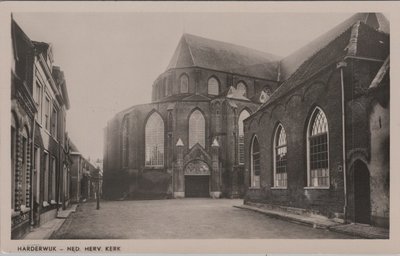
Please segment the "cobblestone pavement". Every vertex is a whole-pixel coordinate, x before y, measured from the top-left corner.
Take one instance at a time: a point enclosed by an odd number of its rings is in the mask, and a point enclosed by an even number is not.
[[[52,238],[59,239],[166,239],[184,238],[191,239],[239,238],[285,238],[316,239],[320,238],[333,239],[350,239],[355,237],[326,230],[318,229],[264,216],[263,214],[235,208],[232,206],[242,204],[242,200],[219,199],[176,199],[170,200],[122,201],[102,201],[100,210],[96,210],[96,204],[92,202],[81,204],[76,213],[72,214],[60,229],[55,234]]]

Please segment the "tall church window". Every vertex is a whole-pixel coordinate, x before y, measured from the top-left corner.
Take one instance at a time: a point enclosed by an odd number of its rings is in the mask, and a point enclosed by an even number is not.
[[[162,167],[164,164],[164,122],[161,117],[158,113],[154,112],[148,119],[146,124],[145,131],[145,166]]]
[[[244,147],[244,122],[243,124],[244,119],[245,119],[250,116],[250,114],[247,110],[243,110],[240,114],[238,120],[238,161],[240,165],[243,165],[245,161],[244,157],[245,152]]]
[[[122,125],[122,167],[126,167],[128,166],[129,152],[129,122],[128,118],[124,118]]]
[[[213,77],[211,77],[208,81],[208,94],[213,95],[218,95],[219,93],[219,83],[217,79]]]
[[[237,85],[237,89],[238,95],[240,95],[246,97],[247,97],[247,87],[243,82],[239,82]]]
[[[254,136],[251,146],[251,187],[259,188],[260,186],[260,149],[258,140],[256,136]]]
[[[308,187],[329,187],[329,157],[328,150],[329,146],[328,137],[328,124],[327,119],[324,113],[320,108],[316,108],[313,113],[310,120],[307,135],[308,145]]]
[[[286,134],[285,130],[282,125],[279,125],[276,130],[274,142],[274,187],[287,187],[287,145]]]
[[[183,74],[180,78],[180,93],[188,93],[188,89],[189,81],[188,76],[185,74]]]
[[[15,175],[16,157],[16,144],[17,140],[16,135],[17,137],[16,131],[17,127],[15,117],[16,116],[12,115],[11,126],[11,174],[12,172],[11,179],[12,179],[11,182],[11,209],[14,209],[15,201]]]
[[[190,116],[189,121],[189,148],[193,147],[198,142],[201,146],[205,147],[205,119],[203,115],[199,110],[195,110]]]

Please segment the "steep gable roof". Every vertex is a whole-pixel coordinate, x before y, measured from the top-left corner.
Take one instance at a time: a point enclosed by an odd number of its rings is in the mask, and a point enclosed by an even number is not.
[[[289,78],[300,66],[300,65],[318,51],[324,47],[330,42],[336,38],[355,23],[359,21],[367,24],[375,29],[388,33],[390,29],[389,22],[383,14],[379,13],[357,13],[317,38],[293,53],[286,57],[281,60],[281,80],[285,80]]]
[[[349,26],[345,31],[301,64],[299,68],[273,93],[268,101],[260,107],[263,108],[268,105],[287,94],[301,84],[305,82],[322,70],[331,65],[341,60],[346,56],[377,57],[378,55],[386,57],[389,53],[389,36],[372,28],[364,23],[359,21],[354,24]],[[374,56],[370,56],[371,52],[373,52]],[[366,50],[371,48],[375,51]]]
[[[252,49],[224,42],[209,39],[198,36],[187,34],[183,34],[183,35],[168,66],[167,70],[175,68],[194,67],[199,67],[244,75],[271,80],[277,80],[277,75],[279,60],[277,56]]]

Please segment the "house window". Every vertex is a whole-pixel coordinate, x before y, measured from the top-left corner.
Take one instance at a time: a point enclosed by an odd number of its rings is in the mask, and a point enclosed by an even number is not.
[[[164,122],[161,117],[158,113],[154,112],[148,119],[146,124],[145,131],[145,165],[147,166],[162,167],[164,164]]]
[[[50,183],[51,195],[50,193],[52,203],[55,203],[56,199],[56,159],[55,157],[51,157],[51,185]]]
[[[128,166],[129,152],[129,120],[126,118],[124,118],[122,126],[122,165],[123,167],[127,167]]]
[[[41,87],[39,83],[36,83],[34,94],[34,99],[35,103],[39,104],[37,105],[40,106],[41,100]]]
[[[51,134],[55,137],[53,138],[57,138],[57,122],[58,116],[57,111],[55,107],[53,107],[53,109],[51,119]]]
[[[287,169],[286,171],[287,165],[287,145],[286,134],[285,130],[282,125],[279,125],[276,130],[274,142],[274,187],[287,187]]]
[[[247,97],[247,87],[243,82],[239,82],[237,85],[237,91],[238,95],[242,96]]]
[[[49,129],[50,127],[50,122],[49,118],[50,112],[50,100],[47,96],[47,94],[45,98],[44,115],[44,125],[46,130],[51,130]]]
[[[211,77],[208,81],[208,94],[213,95],[218,95],[219,93],[219,83],[217,79],[213,77]]]
[[[44,155],[44,168],[45,166],[44,173],[44,196],[43,201],[48,202],[49,200],[49,157],[47,152],[45,152]]]
[[[308,187],[329,187],[329,159],[328,150],[329,146],[328,139],[328,124],[327,119],[324,113],[320,108],[316,108],[313,113],[311,117],[308,129],[308,172]]]
[[[251,147],[251,187],[258,188],[260,187],[260,151],[259,144],[258,140],[256,136],[254,136]]]
[[[40,191],[40,150],[39,148],[35,146],[34,149],[34,162],[35,174],[36,180],[34,179],[36,182],[35,187],[36,185],[36,191],[32,192],[34,193],[34,198],[35,202],[39,203]]]
[[[21,205],[26,205],[27,203],[27,199],[26,197],[29,192],[29,189],[27,185],[28,181],[27,179],[28,169],[28,156],[27,158],[29,148],[28,147],[28,133],[26,129],[27,128],[24,128],[21,134],[22,138],[22,163],[21,182],[21,192],[22,196]]]
[[[181,76],[180,81],[180,92],[183,93],[188,93],[188,86],[189,80],[187,75],[185,74]]]
[[[16,121],[14,115],[12,115],[11,126],[11,173],[12,171],[11,178],[11,209],[14,209],[15,201],[15,176],[16,156],[16,140],[17,142],[16,135]]]
[[[189,148],[193,147],[196,143],[200,144],[203,147],[205,147],[205,119],[203,115],[199,110],[195,110],[190,116],[189,121]]]
[[[245,161],[244,156],[244,122],[243,124],[244,119],[245,119],[250,116],[250,114],[247,110],[243,110],[240,114],[238,120],[238,162],[241,165],[243,165]]]

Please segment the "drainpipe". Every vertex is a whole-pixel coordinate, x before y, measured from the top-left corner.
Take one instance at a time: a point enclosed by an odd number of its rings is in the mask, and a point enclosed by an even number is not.
[[[345,111],[345,96],[343,70],[347,65],[346,61],[342,61],[337,64],[337,68],[340,68],[341,80],[341,106],[342,112],[341,110],[342,122],[342,147],[343,169],[344,191],[344,205],[343,210],[345,222],[347,221],[347,203],[348,205],[347,198],[347,178],[346,157],[346,135],[345,126],[346,128],[345,122],[346,118]]]

